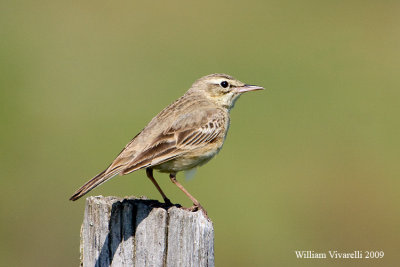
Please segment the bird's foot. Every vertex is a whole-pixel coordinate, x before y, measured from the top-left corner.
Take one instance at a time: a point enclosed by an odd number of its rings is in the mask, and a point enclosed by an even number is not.
[[[173,206],[172,202],[167,198],[164,199],[164,204],[167,206]]]
[[[207,211],[199,204],[201,203],[193,203],[195,204],[191,207],[189,208],[183,208],[189,211],[195,212],[200,211],[201,211],[206,219],[210,221],[210,219],[207,214]]]
[[[165,198],[164,201],[164,203],[162,203],[162,206],[166,208],[169,208],[173,206],[180,207],[180,205],[178,204],[174,204],[167,198]]]

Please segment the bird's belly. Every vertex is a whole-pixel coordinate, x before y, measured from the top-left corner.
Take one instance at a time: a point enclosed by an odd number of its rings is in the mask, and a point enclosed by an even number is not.
[[[207,153],[190,152],[184,155],[163,163],[155,166],[153,168],[161,172],[170,173],[176,173],[182,171],[188,170],[202,165],[206,163],[211,159],[218,153],[219,149],[215,149],[211,150],[206,152]]]

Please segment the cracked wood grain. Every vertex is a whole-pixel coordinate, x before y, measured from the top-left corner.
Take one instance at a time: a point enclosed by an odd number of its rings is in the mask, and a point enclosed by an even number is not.
[[[140,198],[121,198],[96,196],[87,198],[83,223],[81,230],[81,266],[166,266],[214,266],[214,232],[212,223],[205,218],[201,212],[191,212],[173,206],[167,210],[157,201]]]

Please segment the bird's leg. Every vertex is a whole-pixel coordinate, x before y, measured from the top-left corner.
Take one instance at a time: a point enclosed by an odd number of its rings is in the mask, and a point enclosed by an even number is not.
[[[171,172],[170,177],[171,181],[182,191],[191,199],[194,205],[192,208],[189,209],[192,211],[201,210],[207,218],[208,218],[206,210],[200,205],[199,201],[192,196],[176,179],[176,174],[172,173]]]
[[[164,193],[161,188],[158,184],[153,175],[153,169],[151,168],[146,168],[146,173],[148,178],[150,179],[157,189],[162,196],[166,205],[171,206],[172,204],[171,202]]]

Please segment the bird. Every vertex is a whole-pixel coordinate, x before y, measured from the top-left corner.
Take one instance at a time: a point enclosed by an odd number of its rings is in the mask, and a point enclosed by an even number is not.
[[[178,172],[191,170],[205,164],[215,156],[221,149],[225,140],[230,124],[230,112],[239,96],[246,92],[255,91],[265,89],[260,86],[246,84],[226,74],[219,74],[215,73],[203,77],[195,81],[186,93],[164,109],[153,118],[144,129],[137,134],[124,148],[109,166],[77,190],[69,199],[73,201],[77,200],[93,189],[117,175],[125,175],[144,168],[148,177],[160,193],[166,205],[172,205],[171,201],[165,194],[153,176],[153,170],[168,174],[171,181],[190,198],[193,204],[191,211],[202,210],[207,217],[207,212],[201,205],[199,201],[195,198],[177,181],[176,176]]]

